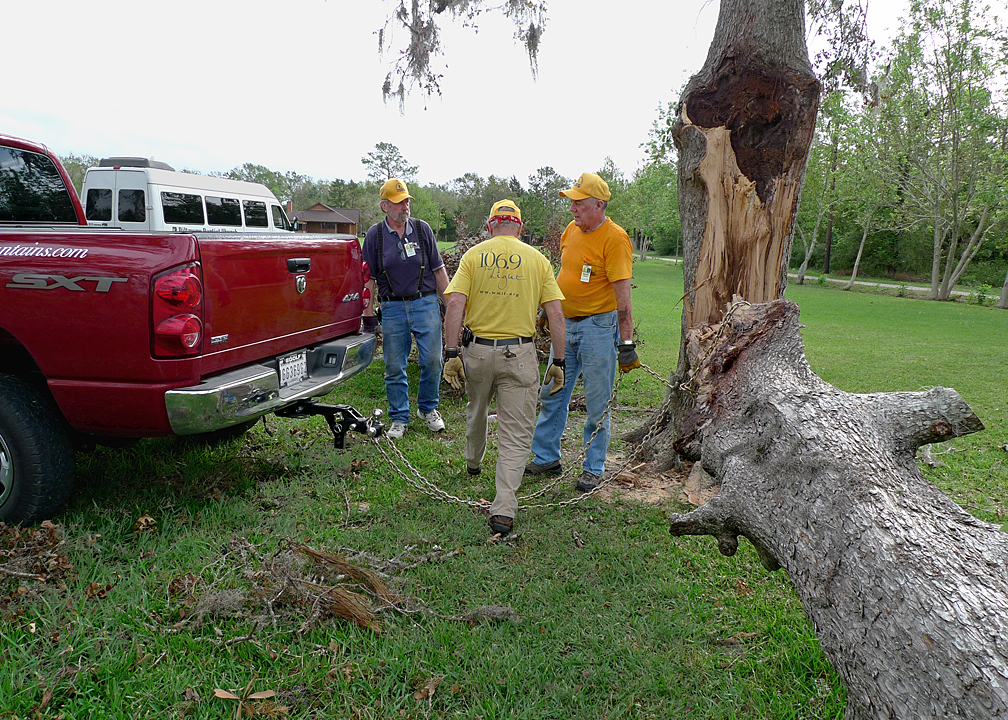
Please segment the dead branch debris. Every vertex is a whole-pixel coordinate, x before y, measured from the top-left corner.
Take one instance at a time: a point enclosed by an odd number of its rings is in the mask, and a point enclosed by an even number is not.
[[[390,612],[406,616],[423,615],[472,624],[483,622],[516,621],[517,615],[511,608],[481,607],[459,616],[440,615],[389,587],[404,586],[407,582],[388,571],[412,568],[423,563],[443,560],[461,554],[461,549],[445,551],[438,547],[418,557],[402,555],[390,560],[363,553],[353,553],[352,558],[365,560],[371,567],[364,567],[348,559],[347,554],[317,549],[288,538],[282,539],[271,554],[265,555],[244,537],[231,540],[226,558],[232,562],[245,587],[216,587],[234,579],[226,573],[196,600],[191,610],[182,609],[182,619],[168,631],[175,631],[191,622],[198,628],[210,619],[227,618],[248,618],[254,629],[240,640],[251,640],[263,627],[277,629],[282,622],[290,627],[299,618],[296,633],[303,633],[330,619],[341,619],[378,633],[382,631],[379,615]]]
[[[19,582],[10,594],[0,597],[0,606],[7,607],[30,592],[31,584],[20,581],[32,581],[41,585],[57,585],[74,572],[74,567],[64,553],[66,541],[65,531],[62,526],[46,520],[38,527],[28,527],[10,526],[0,522],[0,578],[12,578]]]

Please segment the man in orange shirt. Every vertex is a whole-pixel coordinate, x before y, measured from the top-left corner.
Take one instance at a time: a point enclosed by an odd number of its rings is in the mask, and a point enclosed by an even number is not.
[[[579,375],[583,376],[588,417],[584,427],[584,443],[588,443],[602,418],[613,388],[617,363],[622,373],[641,366],[634,346],[631,295],[633,251],[627,232],[604,214],[611,194],[605,181],[596,174],[584,173],[571,189],[559,193],[569,199],[574,218],[561,236],[561,267],[556,279],[565,299],[561,302],[566,325],[565,362],[565,383],[561,392],[543,397],[532,446],[533,460],[526,464],[525,475],[559,474],[563,471],[560,461],[561,438],[567,421],[570,398]],[[610,417],[606,415],[602,426],[586,452],[577,488],[583,492],[592,491],[601,482],[610,435]]]

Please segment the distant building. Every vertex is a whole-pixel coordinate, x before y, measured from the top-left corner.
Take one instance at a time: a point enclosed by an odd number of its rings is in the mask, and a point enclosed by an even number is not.
[[[292,203],[288,200],[287,214],[292,221],[296,219],[298,223],[297,233],[310,233],[325,234],[342,233],[358,235],[358,228],[360,220],[360,211],[356,209],[332,208],[322,203],[318,203],[304,210],[293,211]]]

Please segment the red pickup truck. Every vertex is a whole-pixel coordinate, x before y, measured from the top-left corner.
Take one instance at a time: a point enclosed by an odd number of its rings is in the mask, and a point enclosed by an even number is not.
[[[118,439],[240,431],[270,411],[297,417],[323,413],[341,443],[346,429],[375,432],[371,422],[346,406],[321,405],[312,401],[366,367],[374,354],[376,336],[359,332],[369,271],[355,235],[324,236],[289,233],[141,233],[88,226],[80,201],[61,162],[43,145],[0,134],[0,521],[32,523],[56,512],[67,500],[73,484],[74,448]]]

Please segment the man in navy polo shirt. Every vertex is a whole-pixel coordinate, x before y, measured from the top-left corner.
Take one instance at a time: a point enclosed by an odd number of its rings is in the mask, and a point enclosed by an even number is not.
[[[391,424],[387,432],[390,438],[399,439],[404,435],[410,415],[406,366],[413,338],[416,339],[420,369],[418,404],[419,414],[432,432],[444,431],[445,425],[438,411],[442,359],[442,329],[439,302],[448,284],[448,277],[431,228],[425,221],[410,217],[410,196],[406,183],[393,177],[383,184],[380,191],[380,206],[386,217],[367,231],[363,245],[363,257],[372,270],[372,295],[376,294],[381,305],[386,389]],[[371,331],[377,324],[376,318],[364,316],[364,328]]]

